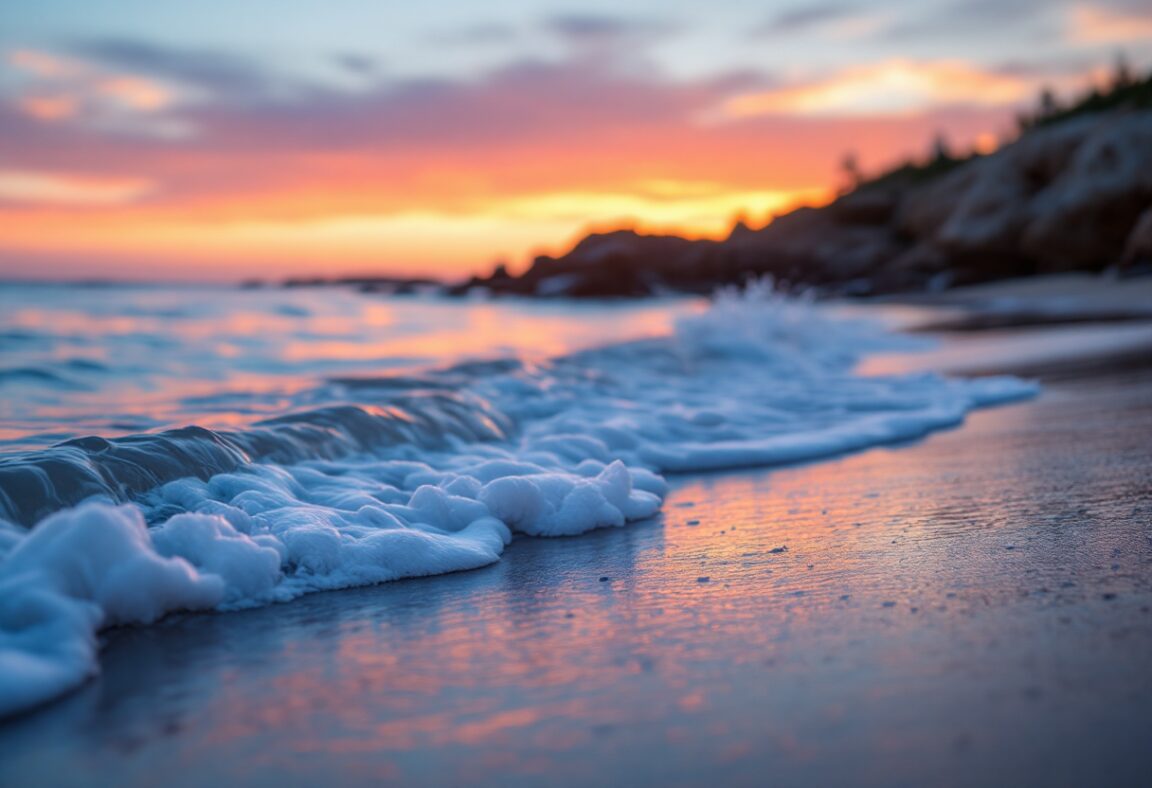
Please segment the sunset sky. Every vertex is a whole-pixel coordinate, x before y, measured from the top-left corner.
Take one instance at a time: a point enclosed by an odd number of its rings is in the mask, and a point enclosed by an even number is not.
[[[561,252],[587,229],[631,225],[719,237],[741,210],[756,224],[796,202],[821,200],[837,185],[839,163],[851,149],[867,171],[925,151],[939,131],[957,148],[993,146],[1043,84],[1069,95],[1100,79],[1122,51],[1137,70],[1152,67],[1152,6],[1144,0],[891,0],[871,2],[532,2],[239,0],[228,4],[186,0],[40,0],[0,4],[0,278],[219,279],[373,273],[454,277],[488,270],[499,259],[521,269],[535,251]]]

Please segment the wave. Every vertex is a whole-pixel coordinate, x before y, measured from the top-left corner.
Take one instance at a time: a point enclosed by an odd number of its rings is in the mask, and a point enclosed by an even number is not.
[[[96,632],[105,625],[150,622],[174,609],[234,609],[287,600],[308,592],[474,568],[497,560],[514,533],[542,536],[572,535],[655,516],[667,487],[662,474],[797,462],[907,439],[960,423],[971,408],[1032,395],[1036,387],[1010,377],[955,380],[932,374],[865,378],[852,371],[861,354],[909,343],[870,324],[831,317],[809,304],[778,297],[763,285],[742,293],[720,293],[709,312],[680,319],[672,336],[584,351],[540,364],[511,360],[469,363],[416,376],[332,379],[317,390],[331,401],[226,432],[194,427],[115,439],[91,437],[0,459],[0,706],[0,715],[18,712],[76,686],[97,669]]]

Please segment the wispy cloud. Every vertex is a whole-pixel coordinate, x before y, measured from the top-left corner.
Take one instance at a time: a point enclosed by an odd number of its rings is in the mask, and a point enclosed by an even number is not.
[[[560,188],[570,192],[623,193],[636,190],[638,182],[716,183],[731,191],[809,189],[820,184],[846,144],[867,144],[880,156],[890,155],[942,120],[915,114],[873,121],[804,115],[801,92],[762,92],[772,81],[742,72],[689,83],[615,67],[610,60],[595,67],[576,57],[557,63],[525,61],[468,81],[391,80],[365,92],[316,91],[239,105],[229,102],[191,104],[180,108],[178,118],[198,128],[198,135],[179,142],[130,139],[84,127],[62,126],[49,130],[16,113],[0,114],[0,131],[29,166],[48,171],[94,170],[107,175],[145,173],[165,188],[148,201],[155,206],[196,206],[197,211],[234,215],[239,211],[285,216],[426,209],[472,212],[501,199],[545,194]],[[700,125],[699,117],[723,105],[737,108],[722,122]],[[777,105],[755,104],[767,94]]]
[[[443,29],[432,32],[428,37],[429,42],[435,45],[446,46],[463,46],[504,45],[515,41],[519,36],[519,32],[514,26],[495,22],[486,22],[450,29]]]
[[[955,104],[1002,105],[1019,100],[1033,90],[1031,81],[1012,74],[982,69],[961,61],[916,62],[898,59],[865,66],[848,68],[826,77],[739,96],[727,101],[725,108],[732,117],[744,117],[769,114],[833,115],[876,115],[922,111],[928,107]]]
[[[765,37],[806,32],[860,16],[861,9],[854,4],[839,2],[824,2],[792,7],[774,15],[765,22],[752,30],[752,36]]]
[[[350,52],[335,54],[332,59],[341,68],[352,73],[364,76],[375,76],[381,71],[383,64],[380,58],[360,53]]]
[[[136,201],[153,190],[154,184],[146,178],[115,178],[15,170],[0,170],[0,201],[22,204],[101,206],[123,205]]]
[[[1152,6],[1144,2],[1115,2],[1105,5],[1079,3],[1073,6],[1068,17],[1068,40],[1079,43],[1105,44],[1109,43],[1120,44],[1152,40]]]
[[[671,21],[645,18],[626,17],[581,13],[567,13],[550,16],[542,22],[542,30],[578,45],[616,43],[626,40],[647,39],[664,36],[674,32],[678,27]]]
[[[43,122],[75,122],[108,129],[112,128],[142,133],[169,133],[173,130],[172,119],[162,115],[178,101],[177,92],[168,84],[139,74],[111,70],[75,57],[25,48],[8,51],[6,59],[18,75],[16,93],[11,102],[24,114]]]
[[[878,33],[883,39],[895,43],[927,39],[956,40],[958,36],[975,34],[1020,36],[1022,32],[1052,29],[1056,31],[1062,8],[1068,0],[959,0],[938,5],[924,4],[894,20]]]
[[[126,71],[211,92],[217,98],[250,98],[274,92],[283,81],[272,72],[251,59],[235,53],[208,48],[177,48],[157,45],[135,39],[101,38],[75,41],[67,49],[68,54],[106,69]]]

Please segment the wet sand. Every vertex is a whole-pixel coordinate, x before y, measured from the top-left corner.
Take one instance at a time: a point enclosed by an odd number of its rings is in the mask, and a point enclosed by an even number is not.
[[[286,605],[230,615],[182,615],[153,627],[107,631],[102,676],[71,697],[0,727],[0,785],[408,784],[591,785],[941,784],[1148,785],[1152,772],[1152,374],[1145,365],[1054,374],[1038,400],[975,413],[960,429],[823,463],[781,469],[679,479],[659,521],[567,539],[518,539],[499,564],[479,571],[314,596]]]
[[[940,314],[920,326],[921,330],[975,331],[1033,326],[1146,321],[1152,319],[1152,275],[1123,277],[1116,274],[1065,273],[1006,280],[955,288],[937,293],[907,294],[881,298],[876,301],[931,308]]]

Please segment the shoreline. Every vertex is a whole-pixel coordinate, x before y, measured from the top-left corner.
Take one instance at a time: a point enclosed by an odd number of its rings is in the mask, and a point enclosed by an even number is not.
[[[516,539],[501,563],[470,572],[322,594],[246,613],[174,615],[154,627],[108,630],[100,677],[70,697],[0,725],[0,778],[14,784],[143,784],[147,775],[180,766],[173,783],[318,780],[336,767],[352,781],[531,783],[541,769],[572,783],[637,780],[756,782],[768,774],[782,781],[851,780],[867,784],[1021,778],[1059,783],[1100,779],[1092,763],[1108,763],[1113,783],[1135,778],[1152,766],[1145,710],[1152,697],[1152,544],[1145,531],[1152,512],[1144,473],[1152,453],[1139,439],[1152,431],[1152,377],[1146,369],[1121,366],[1056,378],[1037,400],[973,412],[965,426],[912,442],[804,465],[678,478],[657,520],[568,539]],[[57,766],[53,783],[38,773],[50,757]]]

